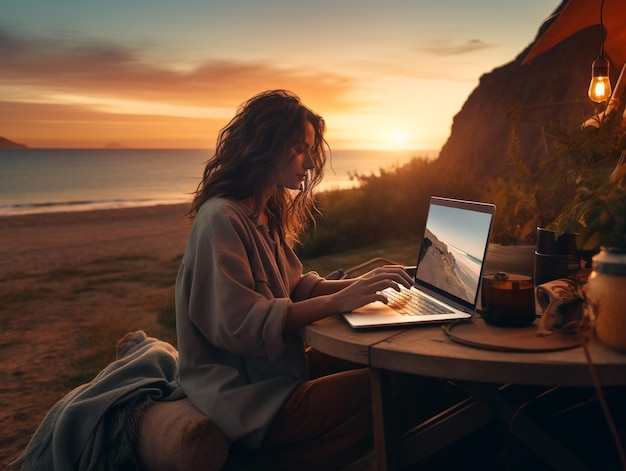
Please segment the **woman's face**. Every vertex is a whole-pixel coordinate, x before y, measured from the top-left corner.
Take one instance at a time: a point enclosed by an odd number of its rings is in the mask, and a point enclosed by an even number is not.
[[[296,190],[300,188],[307,176],[308,170],[314,168],[311,152],[314,146],[315,140],[315,129],[309,121],[305,121],[304,140],[291,148],[288,156],[285,165],[279,168],[274,183],[278,186]]]

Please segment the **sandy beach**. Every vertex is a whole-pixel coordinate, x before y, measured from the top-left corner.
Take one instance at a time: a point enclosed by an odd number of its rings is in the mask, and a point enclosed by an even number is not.
[[[4,217],[0,219],[0,392],[0,469],[4,469],[19,456],[50,407],[74,387],[90,380],[78,375],[87,365],[104,366],[115,357],[115,341],[128,331],[142,329],[150,336],[169,339],[173,333],[158,322],[159,313],[173,305],[173,287],[179,260],[184,250],[190,225],[184,217],[186,204],[138,208]]]

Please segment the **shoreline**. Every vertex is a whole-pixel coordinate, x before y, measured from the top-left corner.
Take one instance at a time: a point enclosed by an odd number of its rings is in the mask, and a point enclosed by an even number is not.
[[[182,198],[173,200],[155,200],[119,201],[101,201],[85,202],[81,201],[61,203],[45,203],[18,205],[8,205],[0,207],[0,218],[18,216],[41,215],[53,214],[97,211],[123,209],[144,208],[155,206],[168,206],[190,204],[191,200]]]
[[[146,208],[157,206],[166,206],[189,205],[192,199],[181,198],[176,199],[128,200],[74,201],[55,203],[35,203],[7,205],[0,206],[0,220],[8,217],[12,217],[76,213],[82,213],[96,211],[103,211],[129,209]],[[330,178],[330,181],[321,183],[316,189],[316,194],[326,193],[331,192],[352,190],[360,187],[357,182],[349,180],[345,181],[340,179],[336,180]]]

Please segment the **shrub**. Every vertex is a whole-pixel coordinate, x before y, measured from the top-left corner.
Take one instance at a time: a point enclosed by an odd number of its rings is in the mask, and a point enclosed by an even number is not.
[[[431,195],[468,199],[482,199],[485,185],[483,181],[465,169],[424,158],[414,158],[405,165],[381,170],[379,175],[355,175],[359,182],[359,186],[353,189],[324,192],[318,195],[318,199],[321,215],[317,218],[315,227],[311,227],[302,238],[302,246],[298,249],[301,256],[311,257],[338,252],[351,248],[363,247],[382,240],[403,239],[419,237],[427,215],[428,202]]]

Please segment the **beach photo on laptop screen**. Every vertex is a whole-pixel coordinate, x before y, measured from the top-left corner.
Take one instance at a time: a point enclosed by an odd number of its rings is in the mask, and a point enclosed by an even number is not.
[[[491,219],[491,214],[464,210],[454,207],[438,205],[431,205],[429,212],[418,261],[416,278],[438,289],[449,293],[468,302],[473,302],[479,285],[485,250],[485,243],[488,239]]]

